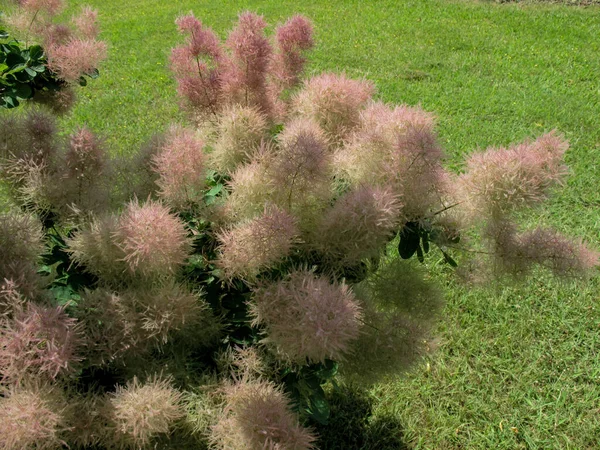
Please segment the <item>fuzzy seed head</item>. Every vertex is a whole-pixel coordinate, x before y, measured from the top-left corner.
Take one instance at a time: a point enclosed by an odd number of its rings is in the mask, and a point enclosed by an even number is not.
[[[275,206],[266,208],[262,215],[249,221],[240,223],[231,229],[219,233],[217,238],[220,242],[220,255],[218,264],[224,271],[227,278],[241,278],[247,280],[252,280],[262,271],[274,266],[288,255],[299,234],[294,217],[287,212]]]
[[[529,232],[524,233],[520,238],[522,245],[526,250],[527,256],[533,261],[543,266],[548,267],[556,276],[582,276],[590,272],[591,269],[596,268],[599,264],[600,253],[589,248],[582,243],[573,240],[561,234],[554,230],[546,228],[537,228]]]
[[[51,16],[58,14],[62,9],[64,5],[62,0],[18,0],[19,5],[26,10],[35,13],[41,11]]]
[[[269,175],[271,173],[272,161],[272,155],[268,153],[259,152],[252,157],[250,163],[239,166],[231,176],[228,186],[230,194],[224,207],[226,216],[233,221],[249,220],[259,215],[264,211],[265,205],[273,203],[275,194],[275,186]]]
[[[343,362],[341,369],[344,373],[364,382],[375,382],[388,375],[395,376],[411,367],[425,353],[431,327],[431,323],[418,319],[413,319],[406,312],[397,310],[387,311],[375,308],[370,305],[364,305],[364,313],[363,320],[365,324],[363,331],[353,345],[354,349],[353,357]]]
[[[256,381],[244,381],[226,386],[224,390],[226,401],[226,405],[220,420],[211,430],[209,440],[215,448],[225,450],[276,450],[280,449],[299,450],[314,449],[315,436],[311,431],[301,426],[297,417],[291,410],[291,405],[289,400],[281,390],[272,383],[266,381],[258,380]]]
[[[180,17],[176,20],[176,24],[181,33],[188,34],[187,47],[190,56],[197,57],[201,56],[214,58],[216,60],[220,59],[222,51],[220,46],[219,39],[213,31],[207,28],[192,14]]]
[[[447,176],[441,165],[443,154],[435,136],[433,126],[434,122],[433,117],[420,108],[402,105],[392,109],[383,103],[373,103],[361,113],[359,124],[344,146],[337,151],[335,157],[335,165],[339,179],[343,179],[352,186],[374,185],[391,187],[396,194],[402,197],[404,213],[409,220],[417,220],[427,215],[440,201],[440,194],[444,191]]]
[[[301,15],[295,15],[286,21],[286,23],[278,27],[276,31],[276,38],[281,50],[288,52],[296,50],[309,50],[314,45],[313,36],[313,27],[311,22],[305,17]]]
[[[357,264],[361,259],[372,256],[377,256],[385,244],[399,227],[402,220],[401,210],[402,205],[397,197],[390,188],[378,188],[365,186],[349,192],[338,199],[334,206],[326,212],[319,226],[314,234],[313,244],[319,252],[327,256],[330,261],[345,265]]]
[[[598,266],[600,253],[589,248],[582,243],[569,238],[552,229],[539,227],[519,234],[517,225],[507,219],[490,222],[484,231],[486,238],[490,241],[495,271],[499,274],[523,275],[528,273],[535,263],[550,270],[557,276],[568,277],[578,277],[587,275],[594,268]]]
[[[169,209],[160,203],[150,200],[141,205],[136,201],[130,202],[120,218],[116,234],[116,241],[122,251],[129,270],[134,275],[150,276],[169,275],[175,273],[185,261],[190,251],[190,244],[184,223],[178,218],[170,213]]]
[[[66,401],[58,388],[45,385],[31,385],[11,389],[4,397],[0,397],[0,448],[7,449],[54,449],[62,447],[61,432],[66,429],[65,417]]]
[[[113,418],[117,429],[117,433],[122,436],[123,440],[139,448],[149,445],[152,438],[162,433],[168,433],[174,422],[183,416],[182,395],[173,387],[170,379],[165,379],[158,376],[154,376],[143,384],[136,377],[125,386],[118,386],[110,401],[114,409]]]
[[[74,89],[69,86],[65,86],[57,91],[43,91],[37,90],[34,95],[32,101],[39,105],[43,105],[50,109],[55,115],[60,116],[64,115],[72,109],[77,100],[77,95]]]
[[[137,325],[135,332],[134,341],[153,343],[160,346],[168,342],[173,333],[190,326],[197,325],[203,313],[208,311],[208,305],[197,295],[172,282],[159,287],[141,287],[137,289],[130,290],[123,294],[123,301],[129,310],[135,313]]]
[[[89,272],[110,283],[118,283],[126,271],[127,267],[124,261],[125,254],[115,238],[119,226],[118,217],[111,215],[107,215],[92,220],[71,237],[66,240],[68,249],[74,262],[83,267]]]
[[[137,332],[139,325],[139,318],[135,310],[128,305],[120,295],[105,289],[97,289],[92,291],[87,290],[83,292],[75,310],[75,314],[81,326],[83,338],[85,345],[83,349],[86,361],[92,366],[104,366],[121,359],[130,351],[136,349],[139,343]]]
[[[533,205],[546,199],[552,186],[561,184],[567,172],[566,167],[563,163],[563,156],[569,144],[555,133],[551,132],[530,143],[521,144],[505,149],[489,149],[484,152],[473,154],[467,161],[467,171],[458,179],[459,187],[469,202],[475,216],[482,213],[496,215],[506,213],[520,207]]]
[[[374,87],[370,82],[363,80],[352,80],[343,75],[327,73],[312,78],[305,83],[304,87],[294,98],[294,111],[298,112],[300,116],[315,120],[325,132],[332,144],[340,144],[352,129],[359,124],[360,112],[366,105],[373,95]]]
[[[3,381],[17,382],[25,377],[34,375],[44,378],[55,379],[59,374],[67,372],[73,367],[73,363],[78,360],[77,351],[79,344],[79,331],[76,325],[76,319],[69,317],[62,306],[58,307],[48,308],[28,303],[23,311],[17,311],[12,319],[0,326],[0,371]]]
[[[52,24],[45,24],[44,29],[39,30],[41,35],[43,38],[46,48],[53,47],[51,46],[65,45],[74,38],[74,30],[69,26],[65,24],[57,23]]]
[[[288,20],[287,22],[276,29],[275,36],[278,47],[278,51],[274,56],[273,67],[272,69],[276,76],[277,81],[281,84],[281,89],[289,89],[298,85],[300,76],[303,72],[306,61],[303,52],[311,49],[314,45],[313,36],[313,28],[311,22],[306,18],[300,15],[296,15]]]
[[[268,127],[266,117],[256,108],[233,105],[224,110],[220,115],[217,132],[217,137],[213,151],[210,156],[211,161],[216,170],[225,173],[231,173],[242,163],[247,162],[255,151],[260,147],[261,141],[265,138]]]
[[[56,142],[57,131],[56,118],[50,114],[40,109],[32,109],[25,117],[23,123],[25,128],[27,144],[29,148],[27,154],[22,156],[33,161],[38,164],[47,163],[56,153]]]
[[[0,280],[12,280],[18,290],[27,296],[34,296],[38,289],[39,281],[37,270],[38,259],[44,249],[42,227],[39,221],[31,215],[13,212],[0,214]]]
[[[272,108],[270,99],[267,93],[267,71],[273,50],[263,31],[267,25],[263,17],[251,12],[244,12],[239,17],[237,26],[231,31],[227,39],[226,43],[232,53],[232,61],[228,68],[227,73],[223,81],[225,93],[237,103],[247,106],[257,107],[261,112],[269,116]]]
[[[83,38],[69,40],[66,44],[54,44],[47,47],[48,63],[48,67],[62,79],[70,83],[76,83],[83,74],[92,73],[106,57],[107,48],[106,43],[93,39]]]
[[[271,166],[269,175],[275,187],[276,203],[281,206],[293,212],[300,220],[302,229],[310,228],[322,211],[328,204],[332,197],[331,180],[331,155],[327,148],[327,143],[321,130],[313,121],[298,118],[286,126],[279,136],[280,148]]]
[[[204,141],[198,137],[194,131],[178,127],[172,127],[166,136],[164,145],[153,158],[154,169],[159,176],[156,182],[160,189],[159,194],[164,200],[175,207],[184,208],[192,202],[198,202],[202,195],[202,191],[205,185],[205,157],[203,153]]]
[[[289,360],[301,364],[323,362],[327,359],[340,360],[350,351],[350,345],[358,336],[360,329],[361,310],[351,290],[344,284],[333,284],[323,277],[316,277],[308,271],[302,270],[293,272],[285,279],[271,284],[256,290],[250,307],[251,313],[254,317],[253,324],[264,326],[266,337],[263,341],[273,346],[280,355]]]
[[[13,317],[15,313],[23,310],[26,302],[22,294],[19,292],[17,284],[12,280],[4,279],[0,284],[0,323],[4,319],[9,319]]]
[[[77,16],[73,16],[72,21],[75,26],[77,31],[81,37],[92,40],[98,36],[99,30],[97,23],[97,18],[98,14],[97,11],[88,6],[82,6],[80,14]]]
[[[66,176],[72,179],[83,180],[89,180],[102,174],[105,168],[107,156],[101,141],[96,137],[92,131],[85,127],[83,127],[71,135],[65,158],[66,172]]]

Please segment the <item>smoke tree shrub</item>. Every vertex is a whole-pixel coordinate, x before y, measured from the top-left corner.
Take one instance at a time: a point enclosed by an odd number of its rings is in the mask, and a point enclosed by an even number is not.
[[[422,351],[442,305],[442,293],[419,262],[433,254],[453,266],[470,267],[470,255],[477,255],[478,276],[522,276],[539,266],[561,276],[581,276],[598,264],[598,254],[579,241],[545,227],[521,229],[517,218],[534,211],[564,180],[566,142],[556,131],[506,149],[490,149],[469,156],[460,175],[446,170],[432,115],[419,107],[390,105],[374,100],[374,84],[331,72],[303,79],[306,52],[313,46],[311,23],[296,15],[267,36],[265,19],[246,11],[224,41],[191,14],[175,21],[186,40],[171,53],[171,65],[189,124],[175,124],[126,161],[115,162],[101,139],[84,126],[66,137],[59,136],[53,114],[36,108],[0,120],[0,173],[13,202],[12,210],[0,214],[0,436],[3,448],[89,448],[153,448],[312,449],[319,441],[312,425],[327,423],[330,413],[323,387],[340,372],[345,378],[371,382],[406,369]],[[78,35],[59,27],[48,27],[49,64],[70,81],[83,69],[95,45],[95,13],[86,9],[74,22]],[[20,1],[25,12],[54,18],[60,1]],[[461,240],[466,232],[480,239]]]

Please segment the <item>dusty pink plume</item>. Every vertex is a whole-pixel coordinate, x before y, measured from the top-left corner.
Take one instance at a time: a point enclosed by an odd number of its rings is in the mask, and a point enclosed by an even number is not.
[[[554,230],[546,228],[537,228],[531,231],[523,233],[519,238],[524,249],[525,255],[533,261],[550,269],[555,275],[562,276],[583,276],[591,270],[599,265],[599,261],[600,253],[585,246],[583,243],[572,240]]]
[[[0,399],[0,448],[9,450],[16,449],[30,449],[51,450],[63,447],[62,433],[68,428],[66,416],[68,405],[67,401],[63,393],[58,387],[40,383],[31,383],[27,385],[10,388]]]
[[[178,94],[183,98],[186,105],[194,109],[216,115],[220,108],[219,103],[222,87],[222,65],[227,59],[223,52],[218,38],[212,30],[203,26],[199,20],[191,14],[177,19],[176,23],[180,32],[188,35],[184,45],[173,49],[171,53],[171,68],[175,75]]]
[[[98,12],[94,9],[88,6],[83,6],[79,15],[73,16],[72,21],[80,37],[87,39],[94,39],[98,36],[99,32],[99,28],[97,22]]]
[[[75,179],[96,177],[102,173],[106,166],[107,155],[102,142],[89,128],[82,127],[71,135],[65,158],[65,163],[68,175],[71,179]]]
[[[105,59],[107,50],[106,43],[92,39],[83,38],[81,39],[71,39],[66,44],[51,45],[47,47],[48,61],[48,67],[61,78],[68,82],[73,83],[79,80],[82,75],[90,73],[97,69],[101,61]]]
[[[228,278],[237,277],[248,280],[252,280],[263,270],[270,268],[288,256],[299,233],[296,223],[296,219],[283,209],[272,206],[266,208],[262,215],[252,220],[240,223],[231,229],[218,233],[217,238],[220,242],[219,250],[220,254],[217,264],[222,268]]]
[[[70,317],[64,312],[65,307],[46,308],[29,302],[23,311],[16,313],[13,318],[0,327],[0,371],[4,382],[17,382],[29,376],[44,377],[51,379],[56,378],[59,374],[67,372],[73,368],[73,364],[78,361],[77,350],[79,343],[79,331],[76,325],[76,319]]]
[[[312,48],[314,44],[313,37],[313,28],[311,23],[305,16],[297,15],[288,20],[286,23],[278,27],[276,31],[276,39],[278,46],[278,52],[274,55],[273,64],[273,69],[278,78],[275,81],[281,84],[283,89],[289,89],[298,85],[300,76],[304,69],[306,59],[303,53]]]
[[[187,41],[187,49],[191,57],[209,57],[218,62],[222,56],[222,49],[218,38],[214,32],[208,28],[204,27],[200,21],[192,15],[188,15],[177,18],[176,23],[180,32],[189,34]]]
[[[136,377],[124,386],[118,386],[115,392],[111,395],[110,402],[112,409],[111,415],[116,427],[114,440],[127,448],[143,448],[149,445],[152,438],[161,433],[168,433],[174,422],[184,415],[181,399],[182,395],[172,385],[172,380],[155,375],[142,384]]]
[[[57,14],[61,11],[64,6],[64,2],[61,0],[18,0],[19,5],[30,12],[35,13],[39,11],[43,11],[52,16]]]
[[[551,187],[561,184],[568,170],[563,162],[563,156],[569,144],[555,132],[551,132],[530,143],[519,144],[506,149],[491,148],[483,152],[473,154],[467,161],[467,171],[459,177],[459,186],[462,190],[462,195],[471,202],[475,214],[485,212],[495,215],[502,214],[526,206],[531,206],[546,199]]]
[[[314,233],[313,243],[317,249],[335,264],[349,265],[359,263],[361,259],[371,256],[377,256],[385,244],[399,227],[402,222],[402,205],[397,195],[389,188],[379,188],[364,186],[346,194],[336,201],[335,205],[325,213],[321,223]]]
[[[225,396],[225,407],[219,420],[210,430],[209,440],[213,447],[220,450],[256,450],[260,449],[271,450],[285,449],[296,450],[309,450],[315,448],[313,444],[316,438],[312,431],[301,426],[297,415],[292,412],[290,401],[280,388],[269,382],[261,380],[252,381],[242,380],[240,382],[226,385],[223,389]]]
[[[267,73],[273,50],[264,33],[266,23],[263,17],[250,12],[240,14],[237,26],[231,31],[226,42],[232,53],[232,59],[227,66],[223,79],[223,85],[226,95],[244,106],[255,106],[267,116],[271,116],[272,104],[268,94],[267,85]]]
[[[197,133],[192,130],[180,127],[172,127],[167,134],[163,146],[153,158],[154,171],[160,176],[156,182],[159,188],[159,194],[166,202],[175,207],[184,208],[192,203],[201,201],[202,191],[205,185],[205,157],[203,151],[204,141],[198,137]]]
[[[325,73],[314,77],[305,82],[303,89],[294,97],[293,107],[301,116],[315,120],[326,133],[332,144],[340,144],[359,123],[360,112],[367,104],[374,92],[374,87],[371,82],[364,80],[355,80],[348,78],[343,74]]]
[[[359,336],[360,326],[361,310],[350,288],[344,284],[332,283],[324,277],[318,277],[305,269],[291,272],[286,279],[269,284],[256,290],[249,308],[254,317],[253,324],[265,326],[265,336],[263,342],[273,346],[278,354],[284,358],[300,364],[323,362],[327,359],[340,360],[351,351],[351,343]]]
[[[332,156],[327,147],[328,142],[324,133],[314,121],[304,118],[298,118],[287,123],[278,137],[280,148],[273,162],[269,175],[275,188],[277,204],[286,208],[294,213],[300,221],[301,228],[311,228],[320,213],[328,204],[332,196],[331,181],[332,170],[331,166]]]
[[[142,204],[135,201],[129,203],[120,219],[115,235],[116,241],[124,254],[124,260],[127,264],[130,272],[134,275],[150,276],[173,275],[185,261],[190,250],[190,243],[184,223],[176,216],[170,213],[169,209],[161,203],[149,200]]]

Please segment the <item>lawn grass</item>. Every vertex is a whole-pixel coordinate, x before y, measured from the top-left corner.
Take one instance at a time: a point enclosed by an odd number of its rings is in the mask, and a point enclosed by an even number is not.
[[[294,2],[277,0],[216,2],[140,0],[131,3],[112,0],[70,0],[71,11],[84,2],[100,10],[102,36],[111,47],[99,79],[81,91],[81,101],[73,113],[62,121],[68,129],[84,123],[104,135],[114,152],[133,152],[152,134],[165,129],[172,121],[182,121],[168,68],[168,51],[180,41],[173,23],[175,17],[191,10],[223,37],[241,10],[249,9],[265,15],[272,25],[299,11],[315,22],[318,44],[311,58],[309,73],[331,70],[374,80],[382,101],[421,105],[438,116],[438,130],[452,167],[459,168],[462,157],[475,149],[506,144],[558,128],[572,142],[567,159],[573,173],[566,185],[534,219],[583,238],[600,249],[600,36],[600,8],[431,0],[343,0]],[[397,418],[404,431],[404,441],[412,447],[426,449],[597,448],[600,434],[600,279],[597,275],[588,284],[558,283],[539,273],[524,285],[477,288],[460,286],[434,257],[428,262],[434,275],[448,288],[447,306],[438,330],[440,347],[408,374],[371,389],[376,416]]]

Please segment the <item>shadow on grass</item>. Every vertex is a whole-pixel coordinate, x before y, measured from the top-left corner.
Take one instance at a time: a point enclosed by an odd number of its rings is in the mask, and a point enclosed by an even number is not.
[[[341,386],[329,394],[328,398],[331,409],[330,419],[328,425],[319,425],[313,426],[319,435],[316,447],[322,450],[403,450],[409,449],[403,440],[403,431],[398,419],[387,415],[373,415],[373,401],[364,390],[355,387]]]

